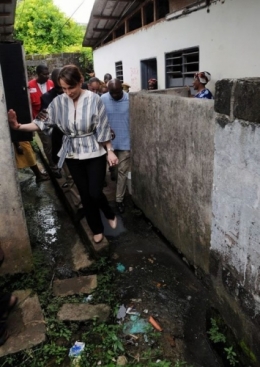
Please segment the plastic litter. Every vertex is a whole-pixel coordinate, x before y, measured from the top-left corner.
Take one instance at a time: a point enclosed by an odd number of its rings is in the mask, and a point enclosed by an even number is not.
[[[131,315],[140,316],[140,313],[135,311],[131,311],[134,309],[132,307],[128,307],[130,308],[127,308],[126,313],[127,314]]]
[[[117,319],[124,319],[126,315],[126,313],[127,311],[125,306],[123,305],[121,305],[118,311],[117,315]]]
[[[88,295],[90,296],[85,297],[83,300],[84,303],[88,303],[89,302],[93,299],[93,295]]]
[[[117,271],[121,272],[122,274],[125,270],[125,266],[123,264],[119,263],[117,265]]]
[[[74,345],[70,348],[69,356],[72,357],[77,357],[81,355],[79,354],[81,354],[85,347],[85,343],[84,342],[80,342],[76,341]]]
[[[135,315],[131,315],[130,320],[131,321],[126,322],[123,327],[123,333],[126,334],[132,334],[145,333],[150,330],[150,326],[148,322],[145,320]]]
[[[130,300],[133,302],[138,303],[142,302],[142,299],[138,298],[136,299],[134,298]]]
[[[150,316],[149,321],[155,329],[161,332],[163,330],[160,325],[156,322],[152,316]]]

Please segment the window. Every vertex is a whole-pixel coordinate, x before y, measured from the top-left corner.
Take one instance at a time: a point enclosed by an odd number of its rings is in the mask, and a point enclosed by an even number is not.
[[[123,66],[122,61],[118,61],[120,62],[116,62],[115,64],[116,78],[120,80],[122,83],[123,81]]]
[[[154,20],[154,6],[153,2],[151,2],[147,3],[144,7],[144,25],[146,25],[152,23]]]
[[[194,74],[199,71],[199,47],[194,47],[192,48],[186,49],[165,54],[166,84],[166,88],[179,87],[187,85],[191,85],[193,80]]]
[[[160,19],[165,17],[169,12],[169,0],[157,0],[156,4],[157,10],[157,19]]]
[[[154,59],[141,60],[141,85],[142,89],[148,89],[148,80],[152,78],[157,80],[157,62],[156,58],[152,58]]]
[[[141,10],[138,11],[138,12],[134,14],[131,18],[129,18],[128,22],[128,26],[129,32],[142,27],[142,21],[141,14]]]

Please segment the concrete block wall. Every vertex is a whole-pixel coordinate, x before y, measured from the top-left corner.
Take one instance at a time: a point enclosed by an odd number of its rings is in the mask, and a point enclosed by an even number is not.
[[[9,126],[7,120],[7,115],[2,75],[0,66],[0,119],[1,123],[0,130],[1,130],[0,139],[1,152],[0,159],[0,169],[1,173],[0,178],[0,243],[2,248],[5,253],[5,260],[0,270],[1,274],[5,273],[7,268],[9,274],[27,272],[32,271],[32,256],[26,222],[17,174],[16,164],[14,158],[14,154],[10,136]]]
[[[150,92],[130,93],[130,109],[132,152],[132,197],[135,202],[152,222],[175,247],[181,251],[190,263],[208,273],[209,261],[209,246],[210,242],[212,213],[211,197],[213,180],[214,128],[215,114],[212,101],[181,97],[177,95],[161,94],[159,90],[154,93]]]
[[[260,228],[260,106],[260,78],[249,78],[251,79],[223,80],[216,83],[216,92],[215,109],[218,113],[216,119],[214,169],[213,200],[212,209],[213,215],[210,254],[210,272],[214,287],[221,302],[221,313],[225,315],[226,320],[235,332],[238,340],[251,355],[252,359],[252,365],[259,366],[260,362]]]

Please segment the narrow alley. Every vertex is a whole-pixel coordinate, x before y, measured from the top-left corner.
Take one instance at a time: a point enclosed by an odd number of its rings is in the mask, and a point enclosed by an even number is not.
[[[0,366],[66,366],[75,365],[68,355],[71,347],[77,341],[85,342],[85,349],[81,356],[82,366],[112,366],[116,365],[137,366],[168,366],[217,367],[226,366],[219,355],[213,351],[208,334],[209,328],[210,302],[208,290],[200,282],[181,256],[174,252],[137,207],[133,203],[129,194],[126,198],[126,212],[119,219],[119,228],[112,230],[106,226],[105,234],[110,244],[98,249],[90,248],[86,243],[87,231],[85,237],[78,217],[70,215],[66,207],[65,189],[60,188],[65,179],[54,179],[37,185],[29,169],[24,169],[19,175],[21,189],[33,254],[35,271],[30,275],[6,277],[1,283],[8,291],[28,288],[38,296],[42,314],[41,321],[42,327],[32,333],[38,347],[31,349],[32,335],[24,317],[24,301],[33,295],[31,293],[23,294],[23,298],[11,315],[9,324],[10,336],[6,343],[0,348]],[[108,186],[104,190],[112,206],[114,206],[115,182],[111,181],[108,173],[107,178]],[[163,331],[156,331],[148,321],[151,316]],[[32,320],[32,325],[39,323],[39,320]],[[93,318],[99,317],[100,325]],[[145,325],[145,329],[140,328],[141,322]],[[34,310],[28,310],[28,314],[32,314]],[[89,302],[89,293],[93,298]],[[23,342],[21,346],[21,334]]]

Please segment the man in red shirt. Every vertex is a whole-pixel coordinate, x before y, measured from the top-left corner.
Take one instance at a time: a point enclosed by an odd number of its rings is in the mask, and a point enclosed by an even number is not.
[[[50,74],[47,65],[37,65],[36,71],[37,77],[28,83],[31,103],[33,119],[37,116],[41,109],[41,96],[48,91],[54,87],[54,82],[48,78]],[[55,174],[57,170],[57,166],[55,164],[52,159],[52,144],[50,136],[46,135],[42,132],[37,132],[42,142],[44,151],[49,162],[50,167],[54,174]],[[62,177],[57,171],[57,178]]]

